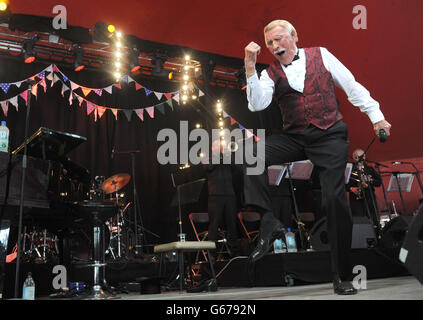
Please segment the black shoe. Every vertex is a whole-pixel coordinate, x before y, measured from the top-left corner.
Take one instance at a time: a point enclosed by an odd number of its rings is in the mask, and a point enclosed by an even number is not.
[[[256,247],[250,255],[248,260],[253,263],[257,261],[261,258],[268,252],[272,245],[275,240],[282,237],[285,243],[285,236],[286,230],[281,223],[277,223],[269,233],[265,234],[261,234],[259,238],[258,243]]]
[[[334,288],[334,293],[340,295],[352,295],[357,294],[357,289],[355,289],[351,283],[352,282],[346,281],[339,281],[335,280],[333,284]]]
[[[216,292],[218,289],[217,283],[215,279],[208,279],[210,280],[205,280],[201,282],[196,286],[187,289],[187,292],[190,293],[211,292]]]

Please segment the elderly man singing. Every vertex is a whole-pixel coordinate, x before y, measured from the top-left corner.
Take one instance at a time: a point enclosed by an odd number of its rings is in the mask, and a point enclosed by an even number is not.
[[[272,135],[266,138],[264,155],[266,166],[285,163],[307,159],[311,160],[319,172],[322,194],[322,208],[326,213],[332,265],[334,292],[338,294],[356,294],[356,289],[351,285],[352,268],[350,262],[350,255],[352,232],[352,220],[346,194],[344,175],[347,160],[348,144],[348,129],[342,118],[336,99],[334,85],[344,90],[352,104],[368,115],[376,134],[389,136],[391,126],[385,119],[378,104],[364,87],[357,82],[349,70],[333,55],[325,47],[297,48],[298,36],[293,25],[284,20],[276,20],[268,24],[264,29],[264,39],[267,48],[275,58],[274,62],[258,76],[255,67],[261,48],[257,43],[251,42],[245,48],[245,66],[247,81],[247,90],[248,108],[252,111],[259,111],[269,107],[273,98],[279,105],[282,116],[282,133]],[[285,228],[272,214],[271,199],[269,195],[267,173],[260,175],[245,175],[245,202],[255,207],[262,215],[258,245],[250,256],[250,261],[255,262],[268,252],[274,240],[284,234]]]

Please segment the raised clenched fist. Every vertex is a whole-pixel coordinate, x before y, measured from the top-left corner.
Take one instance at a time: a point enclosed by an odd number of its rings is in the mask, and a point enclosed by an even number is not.
[[[244,60],[246,72],[246,76],[248,77],[252,75],[256,72],[255,67],[255,66],[257,59],[257,55],[260,54],[261,48],[258,44],[254,42],[250,42],[245,48],[245,58]]]

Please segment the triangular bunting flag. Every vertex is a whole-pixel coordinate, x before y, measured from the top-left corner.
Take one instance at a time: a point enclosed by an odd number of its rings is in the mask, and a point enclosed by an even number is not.
[[[132,114],[132,110],[131,110],[126,109],[122,110],[127,118],[129,122],[130,121],[131,121]]]
[[[99,118],[101,118],[105,112],[106,110],[106,108],[104,107],[99,107],[98,105],[97,110]]]
[[[247,138],[249,138],[253,136],[253,133],[251,131],[247,130],[246,129],[246,134]]]
[[[14,96],[16,97],[13,97],[8,100],[9,102],[9,104],[13,105],[16,109],[17,111],[18,109],[18,96]]]
[[[154,116],[154,106],[146,108],[145,108],[148,113],[151,119],[152,118],[153,120]]]
[[[255,142],[258,142],[260,140],[255,134],[254,137]]]
[[[24,91],[21,93],[20,92],[20,96],[24,99],[26,105],[28,101],[27,102],[28,98],[28,91],[26,90]]]
[[[10,89],[10,84],[8,83],[1,83],[0,86],[1,90],[2,88],[4,92],[5,93],[7,94],[9,87]]]
[[[98,96],[102,96],[102,89],[94,89],[94,91]]]
[[[27,81],[20,81],[15,83],[14,84],[19,88],[20,88],[22,84],[23,83]]]
[[[245,129],[242,125],[238,123],[240,129],[243,130]]]
[[[112,94],[112,91],[113,85],[111,85],[103,89],[104,90],[110,94]]]
[[[78,95],[76,95],[76,97],[79,103],[79,106],[81,106],[83,101],[84,101],[84,99]]]
[[[118,87],[117,88],[121,89],[121,84],[120,83],[116,83],[112,86]]]
[[[63,81],[66,82],[70,79],[67,78],[67,76],[60,72],[63,78]]]
[[[222,111],[223,118],[227,118],[229,115],[224,111]]]
[[[62,86],[61,94],[64,98],[64,94],[65,92],[70,90],[69,87],[67,87],[64,83]]]
[[[176,94],[176,95],[172,97],[179,105],[179,94]]]
[[[200,89],[199,91],[199,97],[204,96],[204,91],[203,93]]]
[[[86,98],[88,95],[92,90],[92,89],[84,87],[79,87],[81,88],[83,93]]]
[[[164,116],[165,112],[164,103],[162,103],[158,105],[156,107]]]
[[[237,121],[231,117],[230,116],[230,122],[232,126],[234,124],[237,123]]]
[[[136,82],[136,90],[138,90],[144,88],[143,86]]]
[[[150,90],[144,87],[145,92],[148,97],[153,91]]]
[[[111,110],[114,115],[116,120],[118,119],[118,109],[111,108],[110,110]]]
[[[128,83],[131,83],[136,81],[131,77],[131,76],[127,76],[128,78]]]
[[[167,100],[170,100],[172,97],[172,93],[166,93],[164,94]]]
[[[144,121],[143,115],[144,109],[135,109],[135,111],[138,117],[143,121]]]
[[[89,102],[87,102],[87,115],[91,115],[89,114],[95,109],[95,105],[93,103]]]
[[[44,94],[46,92],[46,88],[47,86],[45,80],[45,78],[43,78],[40,82],[40,84],[43,88],[44,90]]]
[[[2,109],[5,116],[6,117],[7,117],[8,111],[8,105],[7,101],[1,101],[0,104]]]
[[[58,76],[55,74],[54,73],[51,85],[52,88],[56,82],[60,80]]]
[[[166,102],[171,108],[173,111],[173,104],[172,99],[167,100]]]
[[[159,101],[160,99],[161,101],[162,96],[163,98],[163,93],[158,92],[154,92],[154,93]]]
[[[33,94],[36,98],[37,96],[37,94],[38,84],[36,84],[32,86],[32,91],[31,89],[32,96]]]
[[[124,83],[128,83],[129,79],[128,77],[130,76],[126,75],[122,78],[122,80]]]
[[[74,91],[79,88],[79,86],[73,82],[71,80],[70,82],[72,91]]]

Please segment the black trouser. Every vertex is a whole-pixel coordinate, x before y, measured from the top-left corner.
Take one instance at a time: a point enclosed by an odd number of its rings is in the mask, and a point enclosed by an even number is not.
[[[266,166],[275,165],[308,159],[319,169],[319,175],[322,193],[322,209],[326,212],[328,233],[331,250],[332,272],[345,280],[351,276],[350,254],[352,233],[352,220],[345,189],[345,171],[349,144],[348,139],[348,130],[346,125],[343,121],[339,121],[327,130],[322,130],[311,125],[301,133],[285,133],[268,136],[265,141],[265,160]],[[271,201],[268,189],[268,177],[267,171],[260,175],[245,175],[244,190],[246,204],[257,206],[263,210],[261,232],[268,232],[274,223],[274,218],[272,214],[267,214],[272,210]]]
[[[236,218],[237,212],[236,199],[235,195],[209,195],[208,200],[209,225],[208,230],[208,237],[210,241],[215,241],[219,240],[218,232],[219,226],[223,226],[223,222],[225,224],[227,235],[228,246],[232,253],[236,254],[238,251],[237,241],[238,237],[237,221]]]

